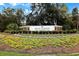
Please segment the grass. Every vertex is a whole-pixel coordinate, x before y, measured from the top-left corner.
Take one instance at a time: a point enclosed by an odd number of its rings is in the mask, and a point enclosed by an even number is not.
[[[10,52],[4,51],[0,51],[0,56],[32,56],[32,54],[26,54],[14,52]]]
[[[14,52],[10,52],[4,51],[0,51],[0,56],[79,56],[79,53],[75,53],[67,54],[26,54]]]

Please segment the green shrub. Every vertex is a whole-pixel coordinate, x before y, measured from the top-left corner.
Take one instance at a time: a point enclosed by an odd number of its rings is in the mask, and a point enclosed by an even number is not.
[[[18,26],[16,23],[11,23],[7,26],[7,30],[18,30],[19,27]]]

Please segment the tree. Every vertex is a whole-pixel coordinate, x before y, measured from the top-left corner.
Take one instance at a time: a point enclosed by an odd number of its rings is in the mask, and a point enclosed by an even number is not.
[[[73,7],[72,14],[73,22],[74,28],[78,29],[79,23],[78,16],[79,18],[78,13],[78,8],[76,6],[74,9]]]
[[[36,25],[34,24],[39,25],[54,25],[54,23],[56,23],[60,25],[62,25],[64,23],[64,19],[66,19],[67,6],[65,4],[53,3],[46,3],[48,4],[44,3],[43,4],[41,3],[33,3],[32,6],[32,13],[29,14],[28,17],[27,23],[29,21],[28,25],[29,24],[31,23],[32,25]],[[30,14],[31,14],[31,15],[30,16]]]
[[[11,8],[7,8],[5,9],[4,7],[3,14],[4,14],[9,17],[10,16],[12,16],[14,14],[15,10],[16,9]]]
[[[21,9],[17,9],[16,11],[17,21],[19,24],[20,26],[21,24],[21,22],[24,21],[24,15],[25,17],[23,10]]]
[[[14,23],[18,25],[19,27],[21,24],[25,19],[24,11],[22,9],[18,9],[8,8],[4,8],[3,12],[1,13],[0,14],[0,30],[3,31],[7,28],[8,25],[12,23],[13,24]]]
[[[11,8],[5,8],[7,9],[4,8],[2,15],[3,22],[4,28],[5,31],[7,25],[11,23],[17,23],[17,18],[15,14],[15,9]]]

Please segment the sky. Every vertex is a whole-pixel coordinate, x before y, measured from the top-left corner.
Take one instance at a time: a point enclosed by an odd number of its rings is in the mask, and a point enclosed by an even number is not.
[[[79,11],[79,3],[66,3],[66,4],[68,8],[68,12],[71,13],[73,9],[73,8],[77,7]]]
[[[6,9],[7,8],[11,8],[18,9],[22,8],[25,13],[25,14],[29,14],[31,11],[31,4],[29,3],[0,3],[0,11],[1,13],[4,8]]]
[[[18,9],[16,8],[22,8],[24,10],[25,14],[29,14],[31,11],[31,4],[29,3],[0,3],[0,11],[1,13],[4,8],[9,8],[7,7],[12,8]],[[68,8],[68,12],[71,13],[73,8],[77,7],[79,10],[79,3],[66,3],[66,4]]]

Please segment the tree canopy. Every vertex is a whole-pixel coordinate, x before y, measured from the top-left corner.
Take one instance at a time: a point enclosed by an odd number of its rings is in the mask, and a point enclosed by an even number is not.
[[[33,3],[32,2],[31,7],[32,12],[27,15],[25,13],[23,9],[22,8],[18,9],[10,8],[4,8],[3,12],[1,13],[0,14],[0,30],[3,31],[4,31],[9,24],[14,23],[18,25],[18,26],[27,25],[59,25],[63,26],[63,29],[75,29],[73,28],[78,29],[79,24],[78,26],[79,22],[78,17],[78,8],[76,7],[72,10],[72,14],[68,13],[68,9],[65,3]],[[70,16],[71,15],[73,16]],[[24,22],[26,23],[23,23]]]

